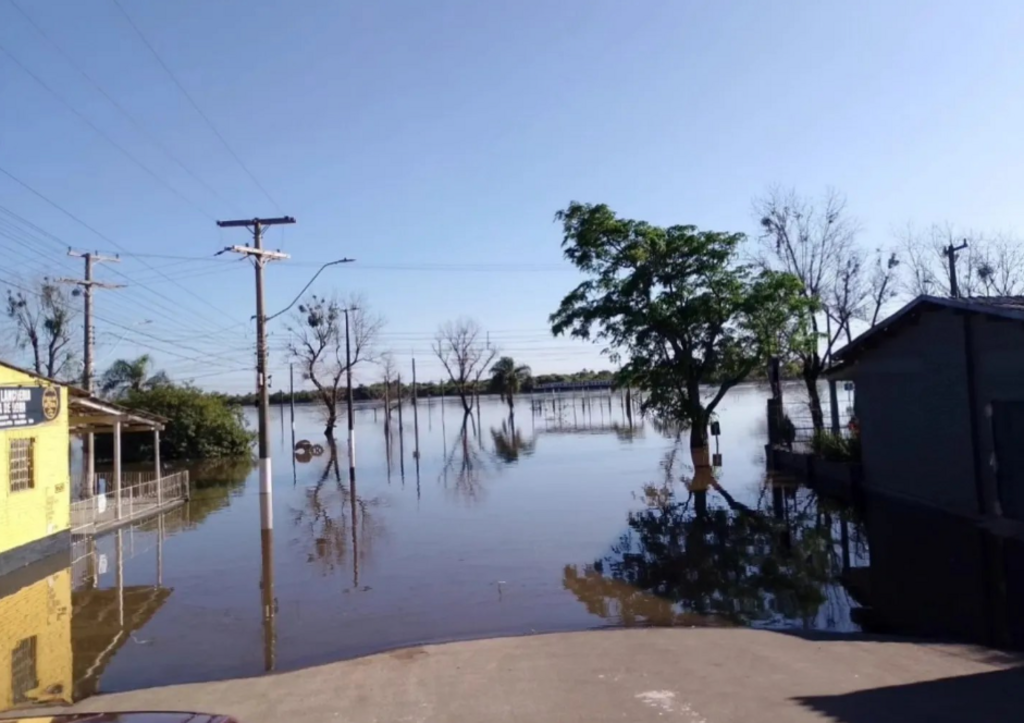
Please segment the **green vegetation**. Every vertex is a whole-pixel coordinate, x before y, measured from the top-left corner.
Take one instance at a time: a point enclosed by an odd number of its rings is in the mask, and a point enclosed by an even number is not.
[[[102,393],[116,397],[120,397],[129,392],[136,392],[170,384],[170,380],[164,371],[159,371],[151,374],[152,360],[147,353],[133,360],[117,360],[105,371],[100,380],[100,388]]]
[[[856,462],[860,461],[861,452],[859,435],[845,436],[841,434],[837,434],[824,430],[817,430],[812,438],[811,447],[814,454],[830,461],[845,462]]]
[[[491,389],[497,388],[502,400],[508,403],[510,414],[514,412],[514,395],[519,392],[529,382],[531,375],[531,368],[526,365],[517,365],[513,357],[503,356],[491,368]]]
[[[225,457],[248,457],[254,436],[247,428],[240,407],[230,404],[222,397],[188,385],[163,385],[148,389],[130,390],[117,402],[125,407],[161,416],[169,420],[160,436],[161,457],[166,460],[190,460]],[[148,434],[127,434],[122,436],[122,456],[127,462],[153,458],[153,437]],[[97,454],[108,458],[112,452],[112,441],[109,435],[97,436]]]
[[[686,224],[662,228],[644,222],[619,218],[608,206],[573,203],[555,216],[563,225],[563,253],[587,278],[566,296],[550,319],[553,333],[604,343],[612,361],[624,363],[617,377],[620,384],[647,389],[645,407],[665,418],[690,424],[692,447],[706,446],[708,420],[726,392],[774,356],[789,357],[792,351],[815,344],[809,324],[816,303],[805,295],[800,280],[791,274],[765,270],[759,272],[737,261],[743,234],[702,231]],[[700,385],[714,379],[719,387],[708,402],[701,398]]]

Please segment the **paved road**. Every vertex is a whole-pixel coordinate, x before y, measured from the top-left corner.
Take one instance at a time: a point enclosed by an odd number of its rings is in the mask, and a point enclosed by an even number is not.
[[[865,640],[813,640],[767,631],[707,629],[646,629],[589,632],[477,641],[408,649],[266,677],[168,687],[97,697],[78,703],[75,710],[182,709],[231,714],[244,723],[404,722],[483,723],[514,721],[552,723],[609,721],[707,723],[768,723],[830,720],[848,723],[947,722],[994,723],[1024,720],[1024,668],[1020,660],[985,649],[960,646]]]

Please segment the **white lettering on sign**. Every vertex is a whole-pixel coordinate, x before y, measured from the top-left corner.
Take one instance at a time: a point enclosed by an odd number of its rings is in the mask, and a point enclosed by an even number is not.
[[[0,403],[15,402],[28,402],[31,397],[31,392],[29,389],[19,388],[14,389],[0,389]]]

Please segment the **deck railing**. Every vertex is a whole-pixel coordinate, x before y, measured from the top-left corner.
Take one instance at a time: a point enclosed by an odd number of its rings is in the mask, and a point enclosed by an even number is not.
[[[94,488],[98,491],[90,498],[71,502],[71,529],[73,535],[87,535],[94,534],[130,521],[153,514],[171,504],[187,499],[189,486],[189,476],[187,471],[180,471],[157,478],[153,472],[135,472],[123,473],[120,493],[108,474],[97,474],[98,481]]]

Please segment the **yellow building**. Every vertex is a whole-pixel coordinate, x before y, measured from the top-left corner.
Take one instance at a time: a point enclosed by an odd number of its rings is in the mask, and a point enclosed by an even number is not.
[[[67,389],[51,381],[0,362],[0,576],[70,547],[69,413]]]
[[[48,703],[69,702],[73,687],[71,583],[71,571],[64,556],[52,556],[0,579],[0,710]]]

